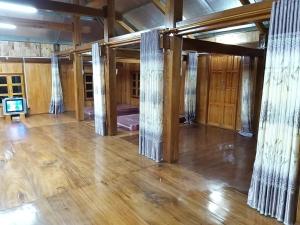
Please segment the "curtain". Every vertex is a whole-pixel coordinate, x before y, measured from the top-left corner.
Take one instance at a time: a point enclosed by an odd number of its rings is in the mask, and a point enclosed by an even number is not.
[[[254,136],[253,135],[253,121],[254,91],[254,76],[255,78],[254,69],[254,58],[246,56],[242,57],[242,78],[241,105],[241,129],[239,133],[243,136],[250,137]]]
[[[101,48],[98,43],[94,43],[92,46],[92,55],[93,77],[93,81],[94,99],[94,103],[95,125],[95,130],[97,134],[104,136],[107,134],[106,125],[106,107],[105,86],[104,60],[101,54]]]
[[[184,103],[185,118],[185,122],[189,124],[191,124],[195,121],[196,117],[196,101],[197,75],[198,57],[198,53],[189,53],[188,56],[187,69],[187,73],[185,79]]]
[[[140,75],[140,130],[139,138],[140,142],[139,149],[139,153],[158,162],[162,160],[162,143],[163,121],[163,52],[160,48],[160,38],[158,29],[141,34],[141,52]]]
[[[248,204],[264,215],[274,217],[288,225],[294,223],[296,215],[299,184],[298,185],[299,169],[299,144],[296,143],[299,136],[300,120],[300,30],[300,4],[299,0],[285,0],[273,3],[270,25],[266,64],[260,120],[258,136],[257,150],[253,173],[248,198]]]
[[[51,100],[50,104],[49,113],[54,114],[64,113],[63,95],[59,71],[58,57],[53,54],[51,58],[51,63],[52,83],[52,89]]]

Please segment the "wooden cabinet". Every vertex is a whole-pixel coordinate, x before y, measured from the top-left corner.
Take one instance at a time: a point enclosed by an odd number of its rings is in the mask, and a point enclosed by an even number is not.
[[[237,111],[239,100],[239,91],[241,71],[241,58],[237,56],[219,56],[215,55],[217,56],[212,56],[210,61],[209,88],[208,111],[207,124],[224,128],[232,129],[236,129]]]

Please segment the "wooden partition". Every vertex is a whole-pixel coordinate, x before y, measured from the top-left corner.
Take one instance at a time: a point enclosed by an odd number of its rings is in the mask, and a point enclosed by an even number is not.
[[[37,114],[48,113],[49,109],[49,106],[51,98],[51,63],[25,63],[24,68],[26,87],[27,92],[28,106],[32,115]]]
[[[74,111],[75,109],[74,90],[74,81],[73,66],[72,62],[64,62],[60,64],[60,71],[62,87],[63,91],[64,105],[65,111]]]
[[[140,71],[140,64],[136,63],[117,63],[117,68],[118,72],[117,77],[117,104],[128,104],[136,106],[139,106],[139,99],[138,95],[139,83],[138,79]]]

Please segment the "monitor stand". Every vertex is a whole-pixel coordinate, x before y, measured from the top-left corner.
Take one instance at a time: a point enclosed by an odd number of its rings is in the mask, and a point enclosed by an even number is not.
[[[25,121],[25,114],[23,113],[19,114],[11,115],[5,115],[5,118],[6,122],[12,122],[13,121],[12,117],[18,117],[19,119],[19,121]]]

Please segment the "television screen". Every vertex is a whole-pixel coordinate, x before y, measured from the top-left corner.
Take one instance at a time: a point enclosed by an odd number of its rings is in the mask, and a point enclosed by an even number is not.
[[[8,98],[3,100],[3,110],[5,115],[9,115],[13,114],[24,113],[26,112],[26,104],[24,99],[22,98]]]

